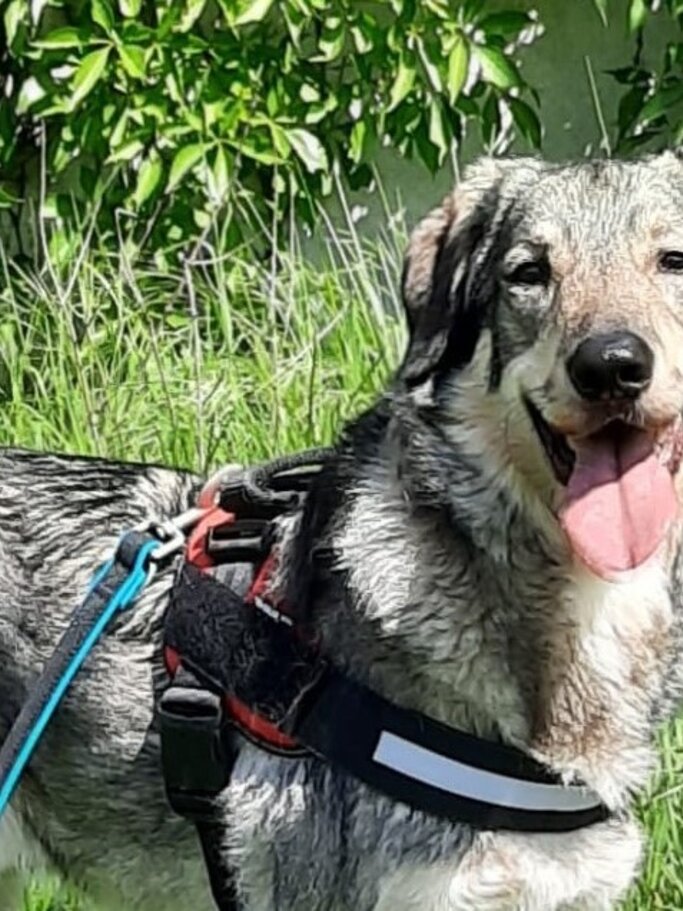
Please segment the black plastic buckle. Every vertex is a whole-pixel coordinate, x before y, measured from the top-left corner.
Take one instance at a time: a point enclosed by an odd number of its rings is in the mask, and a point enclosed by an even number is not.
[[[195,821],[211,818],[214,798],[228,785],[234,754],[229,739],[229,730],[219,695],[201,686],[189,672],[181,667],[172,684],[162,693],[157,710],[161,730],[162,764],[168,799],[175,813]]]
[[[248,484],[246,479],[250,472],[246,472],[242,475],[228,482],[222,487],[219,498],[219,505],[223,510],[256,519],[272,520],[301,504],[302,500],[300,493],[284,485],[280,490],[262,489]],[[259,495],[252,495],[252,490]]]
[[[259,563],[269,554],[271,544],[270,523],[262,518],[237,518],[234,522],[216,527],[209,530],[206,540],[206,553],[220,563]]]

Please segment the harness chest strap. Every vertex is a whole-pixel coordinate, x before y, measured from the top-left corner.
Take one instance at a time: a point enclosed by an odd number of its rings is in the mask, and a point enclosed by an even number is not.
[[[582,786],[567,786],[525,753],[507,745],[485,741],[398,706],[333,667],[321,654],[300,638],[291,618],[266,600],[267,580],[273,562],[266,562],[246,598],[211,577],[204,569],[187,562],[180,572],[166,620],[167,655],[171,671],[181,664],[220,697],[227,721],[260,746],[276,753],[299,754],[306,752],[330,762],[374,788],[421,811],[481,828],[527,831],[571,831],[606,819],[609,813],[596,794]]]

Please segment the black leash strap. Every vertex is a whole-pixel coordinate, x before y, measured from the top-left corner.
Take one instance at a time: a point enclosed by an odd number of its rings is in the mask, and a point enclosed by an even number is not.
[[[101,569],[85,599],[72,614],[67,628],[28,695],[0,750],[0,813],[4,810],[20,777],[22,771],[28,761],[64,692],[84,659],[80,655],[87,641],[100,622],[107,621],[107,612],[115,596],[119,596],[133,573],[140,570],[135,566],[143,556],[159,543],[153,535],[132,530],[122,538],[113,559]],[[126,607],[128,602],[123,599],[120,606]]]

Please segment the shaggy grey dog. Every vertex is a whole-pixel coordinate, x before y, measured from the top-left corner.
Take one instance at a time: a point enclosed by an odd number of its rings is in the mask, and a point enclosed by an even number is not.
[[[382,400],[342,433],[335,460],[326,468],[280,542],[282,593],[301,610],[337,665],[396,702],[477,734],[519,746],[570,781],[584,781],[614,812],[608,821],[568,834],[491,833],[438,820],[391,801],[318,760],[275,758],[244,742],[225,796],[226,850],[244,911],[587,911],[612,908],[637,873],[642,841],[628,807],[653,770],[655,726],[673,711],[680,690],[681,542],[681,411],[683,407],[683,162],[671,152],[634,163],[600,162],[555,167],[532,159],[485,161],[414,231],[406,258],[403,289],[411,337],[404,362]],[[153,695],[161,682],[160,627],[171,579],[162,575],[92,656],[40,749],[0,833],[0,856],[6,871],[42,862],[82,881],[101,907],[147,911],[211,908],[194,833],[165,807],[152,719]],[[194,478],[165,470],[6,451],[0,460],[0,713],[6,730],[95,567],[122,530],[150,516],[170,516],[188,507],[197,489]]]

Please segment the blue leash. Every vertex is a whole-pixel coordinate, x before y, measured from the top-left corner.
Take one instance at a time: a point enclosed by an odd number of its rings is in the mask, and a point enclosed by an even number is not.
[[[133,530],[123,536],[114,555],[94,575],[84,601],[75,611],[68,626],[12,726],[0,752],[0,816],[3,814],[24,771],[54,713],[77,673],[115,615],[131,606],[152,575],[152,556],[169,555],[177,550],[177,538],[173,550],[153,533]]]

